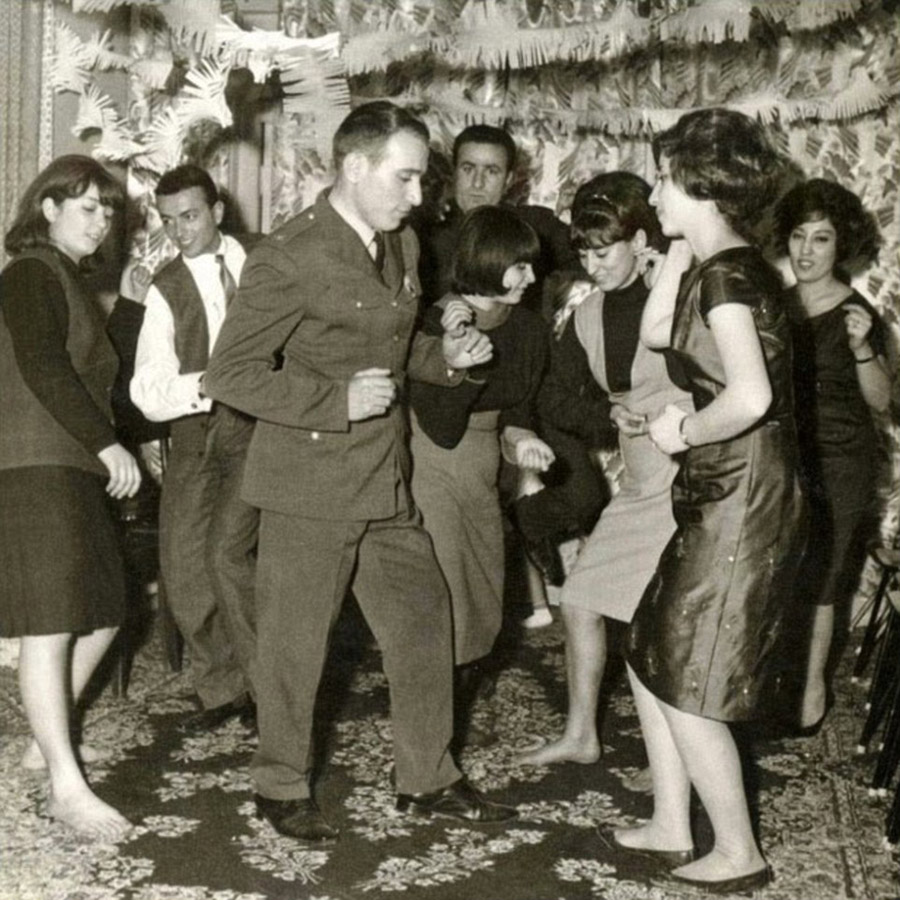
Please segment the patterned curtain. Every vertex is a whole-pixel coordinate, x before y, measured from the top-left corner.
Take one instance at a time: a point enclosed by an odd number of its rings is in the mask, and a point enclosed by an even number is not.
[[[4,0],[0,5],[0,108],[0,133],[2,140],[0,171],[0,222],[4,235],[11,224],[21,193],[39,171],[40,161],[42,63],[44,0]],[[6,255],[0,242],[0,264],[6,264]]]

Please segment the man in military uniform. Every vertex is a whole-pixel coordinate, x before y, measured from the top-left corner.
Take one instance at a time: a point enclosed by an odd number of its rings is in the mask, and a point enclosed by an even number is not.
[[[244,499],[261,508],[257,585],[258,650],[254,672],[258,701],[259,748],[251,766],[258,811],[280,832],[306,842],[329,842],[338,836],[311,798],[309,779],[313,709],[332,625],[348,588],[352,589],[381,649],[390,686],[398,810],[496,822],[514,816],[515,809],[486,801],[460,774],[448,750],[452,732],[452,662],[449,599],[428,538],[410,496],[406,414],[400,403],[407,375],[442,385],[458,383],[465,368],[490,359],[490,341],[476,330],[451,321],[443,339],[414,333],[418,309],[417,239],[402,221],[421,200],[420,180],[428,159],[428,132],[421,122],[388,101],[360,105],[343,121],[334,138],[335,185],[314,204],[259,245],[251,255],[204,380],[208,394],[258,418],[245,470]]]

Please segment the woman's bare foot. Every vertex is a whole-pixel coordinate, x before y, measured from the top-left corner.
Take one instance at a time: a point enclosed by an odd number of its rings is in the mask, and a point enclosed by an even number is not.
[[[553,616],[548,606],[537,606],[531,614],[522,621],[522,626],[527,629],[535,629],[549,626],[554,623]]]
[[[550,765],[555,763],[572,762],[583,764],[589,764],[597,762],[601,755],[601,749],[597,739],[581,741],[570,738],[564,734],[560,739],[522,754],[517,759],[518,764],[534,766]]]
[[[32,740],[26,749],[21,760],[21,767],[30,770],[43,770],[47,768],[46,761],[36,741]],[[81,744],[76,751],[76,756],[84,765],[89,765],[107,760],[112,756],[111,752],[86,744]]]
[[[48,802],[48,814],[73,829],[77,833],[89,838],[104,841],[115,841],[122,837],[131,827],[130,822],[116,810],[100,799],[85,785],[61,797],[52,794]]]
[[[622,782],[624,787],[629,790],[642,793],[653,793],[653,781],[651,768],[647,767],[639,770],[633,775],[623,778]]]

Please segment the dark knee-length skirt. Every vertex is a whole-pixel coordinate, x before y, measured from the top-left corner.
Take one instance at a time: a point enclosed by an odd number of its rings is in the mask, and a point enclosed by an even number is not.
[[[39,466],[0,470],[0,636],[9,637],[63,633],[81,633],[121,624],[125,611],[125,579],[120,534],[114,503],[105,492],[105,478],[81,470],[62,466]]]

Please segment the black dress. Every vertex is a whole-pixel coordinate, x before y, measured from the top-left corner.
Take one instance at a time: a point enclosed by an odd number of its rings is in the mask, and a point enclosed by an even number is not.
[[[125,584],[119,531],[113,504],[104,491],[107,478],[98,473],[103,467],[97,460],[97,472],[70,465],[32,464],[24,458],[0,469],[0,635],[7,637],[82,632],[119,625],[124,618]],[[93,456],[117,440],[108,415],[98,407],[75,368],[67,350],[70,311],[63,287],[50,267],[35,259],[12,260],[2,275],[2,327],[5,331],[4,341],[14,352],[16,365],[32,396],[30,402],[41,407]],[[97,347],[94,358],[102,363],[111,389],[116,367],[115,355],[98,319],[94,337]],[[29,437],[26,431],[32,414],[25,410],[2,423],[24,447]],[[97,319],[96,310],[84,309],[85,321]],[[64,258],[63,264],[76,274],[74,263]],[[72,306],[77,310],[81,297]]]
[[[683,278],[676,305],[670,353],[674,380],[692,393],[697,411],[707,407],[725,387],[724,369],[707,319],[710,309],[725,303],[743,303],[751,308],[763,350],[773,393],[771,409],[761,421],[733,439],[691,448],[684,453],[673,488],[673,508],[678,529],[663,553],[656,573],[641,600],[627,635],[627,660],[639,679],[656,697],[685,712],[724,721],[752,719],[767,688],[776,644],[791,594],[790,585],[802,548],[805,514],[797,473],[797,441],[792,409],[790,332],[778,278],[755,249],[743,247],[726,250],[695,267]]]
[[[865,555],[865,544],[876,523],[875,489],[878,439],[874,421],[859,384],[856,359],[849,346],[846,325],[846,303],[861,305],[871,314],[873,324],[869,339],[874,355],[886,353],[885,328],[876,310],[856,290],[837,307],[815,316],[804,316],[794,289],[787,294],[788,308],[793,311],[795,395],[803,486],[811,506],[811,536],[798,585],[809,602],[822,606],[849,600],[857,586]]]

